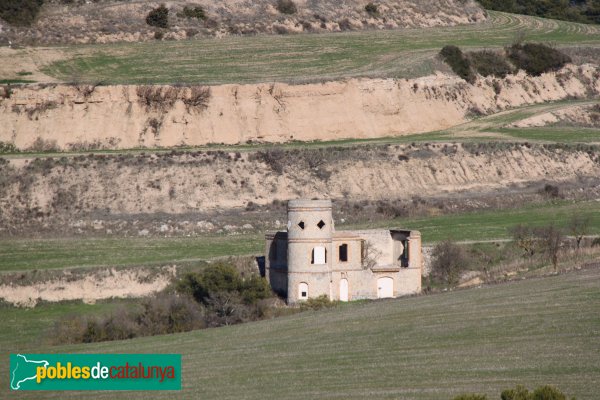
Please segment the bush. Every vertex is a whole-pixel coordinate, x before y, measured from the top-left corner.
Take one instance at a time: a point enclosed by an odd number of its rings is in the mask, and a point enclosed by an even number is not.
[[[557,186],[550,184],[545,184],[544,188],[539,191],[539,193],[546,196],[550,198],[556,198],[560,197],[560,188]]]
[[[68,316],[58,321],[53,330],[52,335],[61,343],[88,343],[115,340],[122,340],[136,337],[183,332],[204,327],[205,325],[201,306],[189,297],[171,294],[143,300],[141,310],[130,310],[120,309],[105,316],[89,317],[84,315]]]
[[[485,395],[469,394],[464,394],[466,395],[461,395],[454,398],[453,400],[487,400],[487,398]]]
[[[243,279],[239,272],[234,266],[224,263],[208,266],[204,271],[197,273],[186,273],[176,285],[176,290],[181,293],[191,295],[199,302],[208,306],[211,298],[218,294],[227,293],[235,293],[246,305],[255,305],[260,299],[265,299],[272,296],[272,292],[269,283],[263,278],[256,275],[251,275],[248,279]]]
[[[13,25],[20,26],[29,26],[36,18],[40,10],[44,0],[2,0],[0,3],[0,18]]]
[[[528,391],[525,387],[521,386],[517,386],[516,389],[509,389],[502,392],[501,396],[501,400],[567,400],[566,395],[559,390],[553,387],[547,385],[538,388],[532,393]]]
[[[544,73],[561,69],[566,64],[571,62],[571,58],[558,50],[546,45],[539,43],[529,43],[525,44],[514,44],[507,50],[510,60],[514,63],[517,68],[525,70],[529,75],[538,76]]]
[[[169,10],[162,3],[160,6],[150,11],[146,17],[146,23],[151,26],[162,28],[168,28],[168,18]]]
[[[194,8],[185,6],[180,14],[179,12],[177,16],[188,18],[195,18],[201,20],[205,20],[207,17],[204,9],[200,6],[192,7]]]
[[[494,76],[499,78],[503,78],[507,75],[513,72],[513,69],[503,56],[493,51],[483,50],[485,51],[473,52],[468,55],[472,68],[478,73],[483,76]]]
[[[474,82],[476,78],[474,73],[472,71],[469,60],[462,52],[457,46],[447,45],[440,50],[440,55],[445,62],[452,68],[453,72],[463,79],[470,83]]]
[[[0,141],[0,154],[11,153],[18,153],[19,151],[19,149],[12,143],[8,142],[4,142]]]
[[[183,332],[204,327],[202,308],[191,298],[187,296],[180,296],[172,295],[164,295],[154,298],[144,300],[142,304],[143,310],[136,319],[139,329],[145,335],[156,335]]]
[[[501,394],[501,400],[530,400],[531,396],[530,392],[524,386],[519,385],[514,389],[510,389],[504,390]]]
[[[460,274],[467,264],[467,258],[462,248],[458,245],[450,240],[446,240],[437,244],[432,251],[432,276],[443,283],[450,284],[456,284],[460,278]]]
[[[378,16],[379,14],[377,5],[376,6],[373,2],[369,3],[365,6],[365,11],[372,16]]]
[[[544,386],[538,388],[534,391],[532,396],[532,400],[567,400],[566,396],[562,392],[555,388],[550,386]]]
[[[329,300],[329,299],[326,295],[322,295],[315,298],[311,298],[301,303],[301,309],[306,310],[318,310],[335,306],[338,302],[333,302]]]
[[[278,0],[276,6],[276,8],[280,13],[285,14],[290,14],[288,15],[295,14],[297,11],[297,7],[293,0]]]

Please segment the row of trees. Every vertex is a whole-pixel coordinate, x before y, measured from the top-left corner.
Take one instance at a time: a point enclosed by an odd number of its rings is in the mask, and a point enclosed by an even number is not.
[[[590,232],[590,226],[589,219],[582,215],[573,215],[564,228],[560,228],[553,223],[541,226],[535,226],[519,224],[511,228],[510,232],[515,246],[522,251],[522,256],[529,259],[538,256],[551,262],[555,270],[557,269],[561,252],[572,246],[578,251],[582,246],[583,240]],[[452,285],[458,283],[461,275],[471,262],[463,247],[449,240],[437,244],[433,250],[432,255],[431,276],[435,281]],[[600,244],[600,239],[596,239],[592,244]],[[567,237],[572,237],[570,247]]]
[[[537,254],[543,254],[547,255],[555,269],[557,268],[559,255],[560,251],[565,247],[566,234],[572,236],[575,241],[576,249],[579,250],[584,237],[589,234],[590,225],[588,219],[581,215],[576,215],[571,218],[566,227],[566,229],[562,229],[553,224],[537,227],[520,224],[514,226],[511,230],[512,237],[516,246],[523,250],[525,257],[531,257]]]

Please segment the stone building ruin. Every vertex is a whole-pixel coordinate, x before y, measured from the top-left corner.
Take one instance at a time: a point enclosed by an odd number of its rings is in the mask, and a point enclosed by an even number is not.
[[[348,301],[362,299],[389,298],[421,292],[421,272],[423,263],[420,232],[403,229],[382,229],[343,231],[336,231],[334,225],[331,200],[289,200],[288,205],[288,222],[286,231],[266,233],[265,274],[275,292],[286,298],[289,305],[324,295],[331,300]]]

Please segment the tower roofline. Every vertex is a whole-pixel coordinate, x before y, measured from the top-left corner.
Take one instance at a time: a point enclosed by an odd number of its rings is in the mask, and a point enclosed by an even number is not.
[[[312,200],[308,199],[297,199],[293,200],[288,200],[288,210],[297,210],[308,209],[312,210],[317,209],[321,209],[328,210],[332,208],[332,201],[329,199]]]

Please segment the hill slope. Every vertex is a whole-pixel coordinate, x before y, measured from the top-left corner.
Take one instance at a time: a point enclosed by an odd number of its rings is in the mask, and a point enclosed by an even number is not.
[[[583,400],[596,398],[600,377],[598,343],[600,327],[597,311],[600,307],[600,269],[596,268],[570,274],[443,294],[363,304],[349,304],[339,308],[261,322],[175,335],[101,344],[51,348],[55,352],[158,352],[183,354],[183,391],[175,397],[185,399],[253,399],[276,398],[295,399],[318,398],[362,399],[367,398],[446,399],[463,392],[487,393],[490,398],[496,398],[501,390],[521,383],[530,387],[545,384],[556,385],[569,394]],[[147,398],[145,393],[94,393],[97,398]],[[7,377],[7,363],[0,363],[0,376]],[[74,399],[81,394],[65,392],[61,396]],[[52,396],[39,392],[29,398],[43,398]]]
[[[27,28],[6,26],[4,32],[0,31],[0,42],[8,40],[21,44],[78,43],[100,43],[120,41],[142,41],[154,39],[155,30],[163,32],[165,39],[184,39],[196,36],[213,36],[271,34],[282,34],[306,32],[326,32],[347,30],[386,29],[413,27],[448,26],[480,22],[486,19],[485,11],[473,0],[376,0],[377,11],[369,13],[365,10],[367,0],[296,0],[297,11],[291,14],[278,11],[276,0],[257,0],[253,1],[233,0],[220,1],[198,0],[187,1],[175,0],[166,2],[152,1],[73,1],[68,6],[59,1],[47,2],[34,24]],[[165,3],[169,11],[167,30],[149,26],[145,21],[147,14],[161,3]],[[205,18],[185,17],[182,12],[185,6],[192,8],[200,6],[204,9]]]

